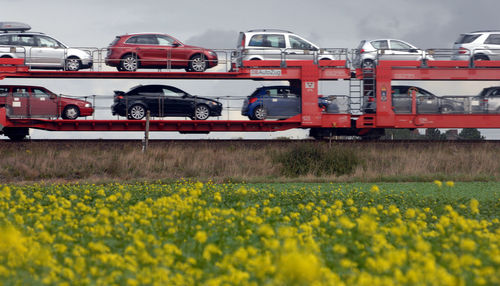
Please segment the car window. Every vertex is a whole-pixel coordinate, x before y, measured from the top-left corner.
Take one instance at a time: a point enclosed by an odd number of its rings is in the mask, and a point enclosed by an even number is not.
[[[0,45],[8,45],[10,42],[10,35],[0,35]]]
[[[381,40],[377,41],[373,41],[371,42],[372,46],[376,49],[389,49],[388,43],[387,40]]]
[[[492,34],[485,40],[485,44],[491,44],[500,45],[500,34]]]
[[[295,36],[289,36],[289,39],[291,48],[295,49],[312,50],[313,48],[313,46],[309,43]]]
[[[35,41],[35,39],[33,35],[13,35],[11,39],[11,43],[14,45],[25,46],[36,46]]]
[[[173,88],[163,88],[163,94],[166,96],[174,96],[181,97],[185,95],[185,94],[186,93],[181,90]]]
[[[160,87],[156,86],[141,86],[136,88],[130,93],[133,94],[148,94],[155,93],[162,94],[162,90]]]
[[[461,34],[457,40],[456,40],[455,44],[461,44],[470,43],[477,39],[480,35],[481,34]]]
[[[13,96],[16,97],[29,97],[29,93],[27,88],[13,88]]]
[[[490,96],[496,97],[500,97],[500,89],[495,89],[495,90],[491,92]]]
[[[42,47],[55,48],[60,47],[60,45],[56,40],[46,36],[36,36],[36,38],[38,41],[38,46]]]
[[[157,37],[158,44],[164,46],[172,46],[175,41],[173,38],[163,35],[159,35],[155,36]]]
[[[405,43],[400,41],[396,41],[392,40],[391,43],[391,49],[398,50],[409,50],[414,48]]]
[[[392,87],[392,96],[395,97],[408,97],[408,87]]]
[[[49,98],[51,94],[49,93],[45,90],[38,88],[33,88],[32,91],[32,95],[35,97],[40,98],[44,97],[45,98]]]
[[[157,45],[158,43],[158,42],[155,35],[141,35],[139,36],[135,36],[130,38],[125,42],[128,44],[136,44],[153,45]]]
[[[8,87],[0,87],[0,96],[4,97],[8,95],[9,89]]]
[[[265,47],[284,48],[286,47],[285,43],[285,39],[284,35],[272,34],[259,34],[252,36],[252,37],[249,43],[249,46]]]
[[[271,89],[267,89],[265,93],[268,96],[277,96],[278,94],[278,89],[274,88],[269,88]]]

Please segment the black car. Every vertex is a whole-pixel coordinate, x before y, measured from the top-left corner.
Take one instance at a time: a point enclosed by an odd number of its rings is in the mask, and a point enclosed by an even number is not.
[[[114,99],[114,103],[111,108],[113,115],[126,116],[130,119],[139,120],[145,117],[149,109],[151,116],[161,117],[168,116],[189,117],[195,120],[205,120],[210,116],[221,116],[222,104],[215,100],[191,95],[184,91],[173,86],[161,85],[138,85],[127,92],[119,91],[115,91]]]

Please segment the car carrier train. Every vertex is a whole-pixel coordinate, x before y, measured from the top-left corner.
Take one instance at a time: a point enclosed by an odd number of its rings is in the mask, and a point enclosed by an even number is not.
[[[386,47],[360,60],[361,49],[324,49],[289,31],[265,29],[240,33],[237,50],[211,50],[186,45],[166,34],[145,33],[118,37],[106,49],[70,48],[54,39],[47,39],[43,33],[28,33],[29,26],[18,23],[0,23],[0,64],[0,79],[18,78],[85,79],[155,79],[167,81],[172,79],[207,80],[243,80],[266,81],[270,85],[248,92],[248,97],[239,99],[239,117],[220,117],[229,107],[218,99],[190,93],[173,86],[160,84],[134,87],[128,92],[115,91],[108,108],[117,117],[98,119],[94,112],[96,96],[81,99],[57,95],[43,87],[28,85],[17,86],[6,84],[0,86],[0,133],[14,140],[23,140],[32,128],[53,131],[145,131],[175,131],[184,133],[233,132],[271,132],[297,128],[310,129],[310,135],[315,138],[346,135],[374,139],[383,135],[385,128],[500,128],[500,87],[486,85],[480,94],[467,96],[439,96],[418,86],[418,81],[500,81],[500,60],[477,57],[478,50],[467,51],[471,57],[454,60],[454,50],[422,50],[412,46],[406,51],[407,57],[402,52],[392,59],[389,53],[397,51],[388,39]],[[348,81],[349,93],[344,95],[319,94],[319,81]],[[42,49],[56,49],[63,52],[48,59],[39,55]],[[113,60],[116,71],[105,66],[117,54],[124,54]],[[412,85],[393,84],[393,81],[411,81]],[[371,41],[370,47],[383,44]],[[363,64],[368,59],[373,62]]]

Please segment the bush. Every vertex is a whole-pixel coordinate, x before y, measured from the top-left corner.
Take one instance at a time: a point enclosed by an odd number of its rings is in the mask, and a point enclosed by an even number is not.
[[[342,175],[352,173],[360,161],[355,154],[351,150],[341,149],[337,147],[329,148],[326,145],[312,144],[299,144],[295,145],[290,149],[274,156],[273,161],[281,165],[281,173],[286,176],[291,177],[296,177],[302,175],[313,174],[317,176],[325,175]]]

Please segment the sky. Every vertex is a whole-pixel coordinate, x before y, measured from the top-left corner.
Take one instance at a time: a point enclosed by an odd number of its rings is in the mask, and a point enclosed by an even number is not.
[[[1,0],[0,21],[15,21],[29,23],[34,31],[43,32],[72,47],[88,47],[105,48],[118,35],[136,32],[160,32],[170,34],[185,43],[211,48],[224,49],[235,48],[239,31],[260,28],[276,28],[290,30],[325,48],[356,48],[360,41],[381,38],[394,38],[404,40],[420,48],[450,48],[460,33],[486,29],[500,29],[498,19],[500,1],[428,0],[413,1],[403,0],[366,1],[298,0],[277,1],[271,0],[238,1],[222,0],[200,1],[169,1],[89,0],[83,1],[41,0]],[[154,83],[174,85],[191,93],[210,97],[225,96],[247,96],[258,86],[274,84],[274,82],[202,80],[67,80],[3,79],[1,84],[23,84],[42,85],[57,93],[84,96],[95,94],[111,96],[114,90],[127,90],[134,85]],[[476,94],[484,87],[500,84],[500,82],[419,82],[420,86],[438,94],[471,95]],[[83,133],[31,131],[32,138],[142,138],[142,133]],[[231,133],[227,134],[213,133],[205,138],[270,138],[281,136],[300,138],[308,133],[302,129],[277,133]],[[333,82],[320,87],[320,92],[327,94],[346,90],[346,82]],[[150,138],[189,138],[193,135],[181,135],[175,132],[162,133],[154,132]],[[481,130],[490,138],[500,138],[499,130]],[[109,110],[99,110],[98,116],[111,116]],[[238,110],[231,114],[237,116]]]

